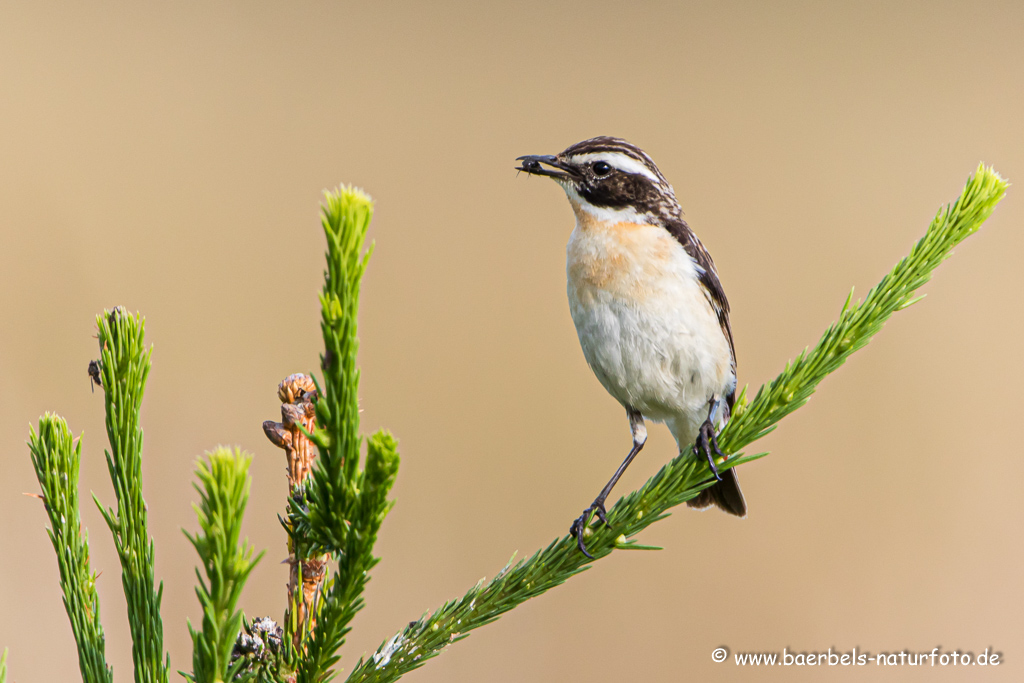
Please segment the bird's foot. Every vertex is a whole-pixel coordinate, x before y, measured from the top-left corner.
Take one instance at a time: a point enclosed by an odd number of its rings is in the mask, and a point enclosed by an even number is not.
[[[606,509],[605,510],[604,500],[599,498],[592,503],[573,523],[570,528],[570,534],[577,539],[577,544],[580,551],[588,558],[595,559],[587,550],[584,541],[584,533],[591,518],[595,513],[600,523],[607,524]]]
[[[703,454],[706,458],[710,468],[714,476],[717,481],[722,481],[717,468],[714,458],[715,455],[724,458],[726,457],[720,449],[718,445],[714,426],[709,418],[701,426],[693,448],[694,453],[698,458]]]

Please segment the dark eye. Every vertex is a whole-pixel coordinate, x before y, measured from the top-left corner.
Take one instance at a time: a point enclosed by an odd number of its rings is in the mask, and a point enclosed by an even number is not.
[[[593,164],[592,168],[596,176],[606,176],[611,172],[612,168],[609,164],[603,161],[598,161]]]

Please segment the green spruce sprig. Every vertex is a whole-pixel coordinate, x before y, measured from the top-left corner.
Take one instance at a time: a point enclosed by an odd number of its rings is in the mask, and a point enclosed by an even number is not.
[[[361,474],[358,500],[351,513],[345,548],[338,558],[338,568],[325,595],[317,626],[299,670],[298,683],[307,683],[328,680],[333,677],[328,673],[338,660],[337,652],[351,628],[350,624],[355,615],[365,605],[361,595],[369,578],[369,572],[380,560],[371,553],[380,527],[392,505],[387,496],[396,479],[399,463],[396,440],[388,433],[381,430],[367,440],[367,457],[365,470]]]
[[[713,483],[707,463],[685,451],[666,465],[640,488],[619,500],[608,514],[608,525],[586,529],[587,547],[596,560],[589,560],[579,552],[572,536],[557,539],[527,560],[505,566],[486,586],[482,581],[463,596],[412,623],[380,646],[369,660],[361,661],[347,679],[349,683],[390,682],[417,668],[474,629],[490,623],[518,605],[562,583],[616,549],[646,549],[630,539],[651,524],[667,516],[669,509],[691,499]],[[803,405],[825,377],[866,344],[892,314],[915,303],[914,292],[928,280],[934,270],[962,240],[977,231],[1006,192],[1007,183],[991,169],[981,166],[969,180],[960,198],[937,213],[925,235],[862,302],[852,303],[852,294],[843,307],[838,318],[812,350],[800,354],[778,377],[762,387],[748,406],[742,395],[735,413],[718,438],[722,451],[735,455],[718,466],[721,471],[767,454],[744,457],[738,451],[771,431],[783,417]]]
[[[326,192],[322,211],[322,223],[327,244],[325,280],[321,296],[321,326],[325,349],[321,359],[323,381],[316,407],[317,431],[310,437],[320,450],[308,495],[310,541],[328,551],[343,552],[349,529],[351,508],[357,499],[360,446],[358,392],[360,374],[356,362],[358,348],[357,319],[361,280],[373,248],[364,250],[366,234],[373,212],[373,201],[359,189],[343,186],[337,192]]]
[[[38,432],[30,429],[29,446],[32,460],[42,491],[42,498],[51,526],[47,531],[57,557],[64,605],[70,621],[78,652],[79,665],[83,680],[87,683],[111,683],[112,671],[105,661],[105,640],[101,623],[94,575],[90,567],[88,539],[81,526],[78,489],[81,448],[81,440],[75,442],[63,418],[47,412],[39,421]],[[5,679],[6,650],[0,660],[0,683]]]
[[[129,618],[135,679],[136,683],[167,683],[170,663],[163,646],[163,627],[160,613],[163,585],[155,588],[153,543],[148,533],[141,472],[143,435],[139,422],[140,408],[149,371],[152,350],[144,345],[144,320],[138,315],[131,315],[121,306],[96,317],[101,354],[100,369],[105,398],[106,427],[110,448],[105,454],[117,501],[117,509],[105,508],[94,498],[112,533],[122,568],[122,580]]]
[[[216,683],[233,680],[245,662],[241,657],[232,665],[232,651],[243,624],[243,614],[236,607],[245,583],[263,553],[253,557],[254,548],[246,541],[240,542],[241,525],[249,495],[251,480],[248,474],[251,456],[241,451],[221,447],[208,454],[206,462],[199,460],[195,472],[200,484],[193,484],[200,495],[200,504],[195,506],[201,531],[194,535],[184,532],[199,555],[205,576],[196,569],[199,584],[195,591],[203,609],[202,630],[197,630],[188,624],[193,643],[193,673],[185,677],[197,683]]]
[[[360,283],[373,247],[365,248],[366,233],[373,213],[372,200],[360,190],[345,186],[325,194],[322,222],[327,242],[327,267],[321,299],[321,326],[325,348],[321,361],[324,383],[318,385],[316,412],[317,429],[309,436],[320,452],[302,501],[289,503],[288,527],[299,557],[329,552],[339,565],[326,584],[317,610],[316,629],[303,640],[296,680],[305,683],[329,680],[352,619],[363,605],[362,594],[371,569],[379,560],[371,553],[381,524],[391,506],[387,497],[397,474],[399,459],[394,438],[381,430],[368,440],[365,469],[359,469],[362,438],[359,431],[358,389],[359,385],[357,323]]]
[[[839,320],[828,328],[812,351],[805,351],[789,364],[780,376],[762,387],[749,407],[732,419],[719,438],[719,445],[728,452],[734,452],[772,431],[778,421],[804,404],[824,377],[839,368],[851,354],[865,346],[891,315],[920,301],[924,295],[914,297],[914,292],[928,281],[936,268],[951,255],[954,247],[978,230],[1004,196],[1008,183],[992,169],[980,164],[975,174],[969,178],[963,193],[954,203],[939,210],[924,235],[914,246],[909,255],[901,260],[868,294],[863,302],[852,302],[852,291],[840,313]]]

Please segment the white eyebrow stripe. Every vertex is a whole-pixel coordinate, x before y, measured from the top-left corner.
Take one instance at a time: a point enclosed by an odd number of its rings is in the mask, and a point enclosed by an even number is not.
[[[571,161],[575,163],[586,163],[590,162],[603,161],[620,170],[629,173],[637,174],[645,176],[655,182],[660,182],[660,179],[646,166],[635,159],[625,154],[618,152],[599,152],[571,156]]]

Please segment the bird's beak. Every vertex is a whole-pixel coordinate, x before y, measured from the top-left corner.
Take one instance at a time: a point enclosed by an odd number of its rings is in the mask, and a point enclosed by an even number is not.
[[[529,155],[519,157],[515,160],[522,163],[515,169],[531,174],[551,177],[557,180],[567,180],[576,175],[574,169],[570,166],[559,160],[556,156],[550,155]],[[560,170],[552,170],[544,167],[542,164],[553,167]]]

